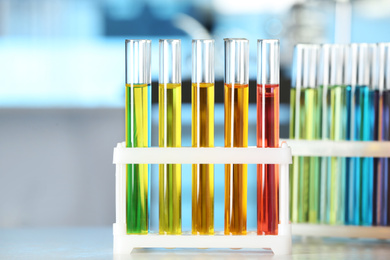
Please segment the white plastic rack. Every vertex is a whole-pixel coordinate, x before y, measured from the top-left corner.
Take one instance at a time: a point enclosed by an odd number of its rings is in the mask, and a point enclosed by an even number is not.
[[[284,141],[280,148],[258,148],[254,147],[242,148],[224,148],[220,147],[212,148],[194,148],[190,147],[174,148],[159,148],[155,147],[145,148],[126,148],[124,143],[119,143],[114,150],[113,162],[116,164],[116,222],[113,226],[114,243],[113,246],[115,255],[130,254],[133,248],[252,248],[256,249],[265,248],[270,248],[276,255],[291,254],[291,225],[289,222],[289,166],[292,162],[291,150]],[[280,164],[279,189],[279,218],[278,235],[257,235],[255,232],[237,236],[220,234],[210,235],[193,235],[189,234],[175,235],[161,235],[157,234],[137,235],[128,235],[126,232],[126,164],[164,164],[166,163],[189,164],[229,164],[233,163],[248,164]]]
[[[311,141],[307,140],[297,140],[285,139],[291,148],[293,156],[308,156],[329,157],[333,156],[346,157],[375,157],[379,158],[390,157],[390,141],[331,141],[315,140]],[[310,236],[333,237],[364,238],[390,239],[390,227],[376,226],[363,226],[341,225],[309,224],[294,224],[292,226],[292,234],[295,235]]]

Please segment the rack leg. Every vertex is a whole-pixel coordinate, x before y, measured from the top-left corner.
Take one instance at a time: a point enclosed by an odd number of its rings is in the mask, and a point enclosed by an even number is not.
[[[273,250],[274,255],[286,255],[291,254],[292,247],[291,238],[286,238],[286,239],[284,243],[281,243],[273,247],[271,247],[272,252]]]

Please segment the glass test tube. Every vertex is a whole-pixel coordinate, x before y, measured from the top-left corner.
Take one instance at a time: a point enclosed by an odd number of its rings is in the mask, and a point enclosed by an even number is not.
[[[192,123],[192,147],[214,147],[214,40],[192,40]],[[214,234],[214,164],[194,164],[192,167],[192,234],[206,235],[210,235]]]
[[[319,54],[319,45],[310,45],[307,50],[307,54],[304,59],[303,89],[301,96],[301,101],[304,107],[301,119],[302,139],[309,140],[319,140],[321,137],[321,115],[322,89],[318,86],[316,81],[317,75],[317,69]],[[302,157],[303,163],[301,170],[304,171],[300,174],[302,182],[300,187],[304,198],[301,205],[301,212],[302,222],[318,223],[319,219],[320,181],[320,168],[321,161],[319,157]]]
[[[355,166],[360,162],[359,158],[346,158],[346,176],[345,219],[345,224],[350,225],[358,225],[359,221],[361,201],[360,200],[360,171],[359,167],[355,170]],[[345,85],[349,86],[351,90],[351,97],[350,102],[351,106],[349,124],[349,131],[347,132],[348,140],[357,140],[355,136],[355,127],[356,123],[355,112],[360,112],[360,107],[355,106],[355,97],[358,78],[358,52],[359,48],[358,44],[354,43],[346,46],[345,53],[345,79],[344,81]]]
[[[371,130],[371,140],[377,141],[381,140],[379,138],[380,115],[381,117],[380,107],[381,97],[378,85],[378,48],[377,44],[368,44],[369,54],[369,62],[370,78],[369,82],[370,94],[371,105],[369,111],[371,119],[370,122]],[[372,225],[380,225],[380,222],[378,218],[378,192],[380,190],[378,185],[380,185],[379,178],[381,175],[381,158],[372,158],[373,164],[373,186],[372,195],[373,199],[372,208]]]
[[[248,121],[249,83],[249,72],[248,68],[249,62],[249,41],[246,39],[224,39],[225,51],[225,79],[224,94],[225,102],[224,110],[225,122],[225,147],[248,147]],[[247,225],[247,168],[247,164],[225,164],[225,235],[246,235]]]
[[[303,53],[305,48],[305,44],[299,44],[295,46],[294,53],[292,75],[293,77],[292,82],[292,86],[290,94],[290,138],[295,139],[300,139],[300,116],[301,104],[300,99],[303,80]],[[293,156],[293,163],[290,167],[290,171],[291,175],[290,180],[290,214],[292,222],[298,223],[299,219],[298,215],[299,201],[299,187],[298,189],[299,181],[299,171],[300,165],[298,156]]]
[[[390,43],[380,43],[378,47],[379,49],[379,69],[378,84],[380,95],[380,105],[379,132],[380,140],[386,141],[390,141]],[[380,190],[378,191],[379,195],[379,202],[377,206],[378,210],[378,216],[380,225],[385,226],[390,224],[390,158],[380,158],[381,165],[380,176],[378,179]]]
[[[151,47],[151,40],[125,40],[125,63],[126,67],[125,80],[126,85],[125,100],[126,147],[149,147],[151,143]],[[149,185],[148,181],[150,172],[150,165],[146,164],[127,164],[126,191],[126,221],[128,234],[147,234],[149,227]]]
[[[318,92],[316,78],[317,68],[316,70],[319,49],[318,45],[309,44],[305,45],[304,44],[302,66],[302,86],[300,100],[300,118],[299,122],[300,126],[299,138],[306,140],[314,140],[319,138],[319,122],[316,121],[320,119],[320,110]],[[309,222],[309,216],[311,216],[310,221],[312,223],[316,223],[318,218],[319,196],[319,157],[299,157],[298,186],[298,222],[304,223]]]
[[[372,112],[373,104],[373,93],[370,86],[370,56],[368,44],[359,44],[358,59],[358,80],[354,94],[355,126],[354,136],[355,140],[364,141],[369,141],[373,140],[373,131],[372,129],[374,116]],[[359,214],[360,217],[359,224],[366,225],[372,225],[373,221],[372,215],[373,213],[373,182],[374,178],[373,167],[373,158],[365,157],[356,159],[354,168],[355,172],[358,171],[355,180],[359,180],[355,184],[356,186],[361,185],[361,194],[355,194],[361,196],[361,206]]]
[[[319,46],[311,44],[297,44],[294,60],[295,64],[294,78],[295,89],[299,89],[295,98],[295,116],[295,128],[294,133],[296,139],[302,139],[313,140],[320,139],[321,135],[321,115],[322,89],[317,86],[316,78],[317,70],[317,62],[319,54]],[[291,190],[292,190],[292,200],[291,209],[293,222],[306,222],[317,223],[319,216],[319,206],[320,164],[321,160],[317,157],[294,157],[293,162]]]
[[[181,147],[181,41],[176,39],[165,39],[159,41],[159,135],[159,147]],[[159,234],[181,234],[181,164],[159,164]]]
[[[279,40],[258,40],[257,45],[257,49],[258,55],[257,60],[258,64],[257,71],[257,147],[279,147],[279,67]],[[259,164],[257,167],[257,235],[278,235],[279,213],[279,198],[278,194],[279,180],[279,165],[275,164]]]
[[[349,125],[348,121],[348,114],[350,110],[351,88],[345,85],[343,77],[344,67],[344,58],[345,46],[336,44],[331,46],[331,65],[330,110],[330,140],[346,140]],[[329,224],[344,224],[345,220],[345,201],[346,167],[346,157],[332,157],[329,159],[328,178],[328,200]]]
[[[329,104],[330,100],[330,94],[328,90],[330,85],[330,54],[331,44],[322,44],[320,51],[318,71],[318,80],[317,84],[321,93],[321,140],[329,140],[330,125],[329,121],[330,117],[330,108]],[[320,189],[319,222],[322,223],[328,223],[327,205],[328,201],[327,194],[329,193],[327,185],[328,175],[328,157],[321,157],[320,184]]]

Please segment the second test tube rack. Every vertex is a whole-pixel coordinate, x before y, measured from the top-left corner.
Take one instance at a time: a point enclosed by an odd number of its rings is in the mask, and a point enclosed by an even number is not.
[[[114,244],[114,255],[130,254],[133,248],[257,248],[270,248],[276,255],[291,254],[291,225],[289,221],[289,166],[292,162],[291,148],[284,141],[279,148],[258,148],[254,147],[242,148],[225,148],[221,147],[209,148],[194,148],[190,147],[170,148],[149,147],[145,148],[126,148],[125,143],[119,143],[114,150],[113,161],[116,166],[116,222],[113,226]],[[278,235],[258,235],[254,232],[249,232],[245,235],[226,235],[218,233],[214,235],[195,235],[184,233],[180,235],[161,235],[157,234],[137,235],[129,235],[126,231],[126,164],[169,164],[167,163],[188,164],[230,164],[234,163],[247,164],[280,164],[279,185],[279,216]],[[191,172],[183,172],[183,174],[191,174]]]
[[[390,141],[341,141],[319,140],[295,140],[287,139],[283,141],[288,142],[292,149],[292,156],[327,157],[365,157],[386,158],[390,158]],[[390,226],[367,226],[345,225],[333,225],[317,223],[318,224],[306,223],[294,223],[292,226],[292,234],[294,235],[322,237],[338,237],[359,238],[390,239]]]

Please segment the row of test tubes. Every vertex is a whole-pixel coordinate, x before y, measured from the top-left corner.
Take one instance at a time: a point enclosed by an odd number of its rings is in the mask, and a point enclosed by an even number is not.
[[[293,85],[291,89],[291,107],[290,138],[311,140],[390,141],[390,43],[369,44],[363,43],[346,45],[332,44],[315,45],[311,44],[298,44],[295,48],[293,71]],[[293,157],[291,188],[291,218],[294,223],[320,223],[342,225],[363,225],[367,226],[378,225],[385,226],[390,225],[390,162],[390,158],[302,157]]]
[[[126,40],[126,147],[151,147],[151,40]],[[224,114],[225,122],[224,129],[225,147],[248,147],[249,56],[249,40],[241,38],[224,39],[225,76],[224,81]],[[159,43],[159,82],[158,86],[159,114],[159,147],[181,147],[181,41],[177,39],[161,39]],[[192,116],[192,130],[192,147],[214,147],[214,39],[192,40]],[[258,52],[257,95],[257,147],[279,147],[279,40],[258,40],[257,45]],[[150,234],[150,165],[144,164],[127,165],[126,215],[127,234]],[[160,164],[159,169],[159,188],[158,192],[159,234],[170,235],[182,234],[182,193],[181,188],[182,168],[180,164]],[[224,235],[247,235],[247,164],[226,164],[225,169]],[[193,164],[192,169],[192,235],[214,235],[214,164]],[[278,165],[257,165],[257,235],[277,235],[279,222],[278,209],[278,190],[279,176]]]

